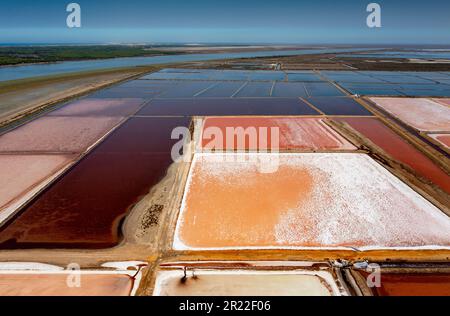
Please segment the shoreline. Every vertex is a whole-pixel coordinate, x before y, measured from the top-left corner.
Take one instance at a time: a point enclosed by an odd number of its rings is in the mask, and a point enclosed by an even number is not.
[[[134,78],[159,69],[165,65],[154,66],[134,67],[93,71],[73,73],[58,75],[23,79],[4,82],[0,82],[0,134],[50,110],[55,106],[118,83],[129,80]],[[54,88],[59,85],[63,88],[57,92],[49,93],[47,90]],[[34,93],[38,92],[40,95],[36,96]],[[33,97],[26,97],[30,95]]]
[[[160,49],[155,49],[162,52],[157,54],[144,54],[137,56],[122,56],[98,58],[88,58],[60,60],[54,61],[32,62],[24,62],[16,64],[1,64],[0,69],[4,68],[25,66],[34,65],[40,65],[57,64],[67,62],[75,62],[107,60],[122,58],[143,58],[148,57],[171,56],[178,55],[201,54],[224,53],[254,52],[276,50],[284,51],[282,50],[303,49],[307,50],[310,49],[322,49],[327,47],[325,46],[310,46],[312,47],[278,45],[270,46],[259,46],[255,45],[255,46],[211,46],[189,47],[178,46],[170,47],[164,47]]]
[[[159,54],[147,55],[137,56],[119,57],[121,56],[115,57],[96,58],[78,59],[60,60],[56,61],[34,62],[29,62],[14,64],[8,64],[0,65],[0,69],[5,68],[9,68],[25,66],[40,65],[44,65],[59,64],[67,62],[87,62],[92,61],[109,60],[121,58],[136,58],[155,57],[166,56],[183,55],[194,54],[192,53],[185,53],[179,52],[181,53],[173,54]]]

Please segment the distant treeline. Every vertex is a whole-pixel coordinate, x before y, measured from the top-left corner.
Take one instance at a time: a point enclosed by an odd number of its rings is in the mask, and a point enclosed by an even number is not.
[[[172,52],[160,51],[147,46],[126,46],[116,45],[114,46],[101,45],[97,46],[34,46],[12,47],[0,47],[0,65],[15,65],[25,63],[37,63],[48,62],[69,61],[95,59],[103,59],[123,57],[138,57],[160,55],[167,55],[178,54],[181,52]]]

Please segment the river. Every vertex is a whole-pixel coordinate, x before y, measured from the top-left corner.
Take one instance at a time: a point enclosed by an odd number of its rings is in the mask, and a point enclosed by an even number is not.
[[[17,66],[8,66],[0,68],[0,81],[5,81],[52,75],[71,73],[76,72],[115,68],[139,66],[170,63],[175,63],[216,60],[221,59],[231,59],[278,56],[286,56],[303,55],[323,53],[345,53],[378,50],[374,48],[326,48],[322,49],[284,50],[226,53],[196,54],[171,55],[144,57],[118,58],[98,60],[76,61],[70,61],[54,63],[21,65]]]

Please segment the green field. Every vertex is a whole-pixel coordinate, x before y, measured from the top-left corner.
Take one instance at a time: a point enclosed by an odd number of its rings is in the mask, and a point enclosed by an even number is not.
[[[132,46],[110,45],[99,45],[95,46],[34,46],[12,47],[0,47],[0,65],[14,65],[26,63],[33,63],[52,62],[97,59],[104,59],[122,57],[139,57],[159,55],[163,55],[180,54],[180,52],[166,52],[153,49],[149,46]]]

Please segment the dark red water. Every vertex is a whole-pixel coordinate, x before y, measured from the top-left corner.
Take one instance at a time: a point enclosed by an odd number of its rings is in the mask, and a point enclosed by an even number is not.
[[[372,288],[373,294],[377,296],[450,296],[450,274],[426,273],[382,273],[380,283],[381,286]],[[363,272],[363,276],[368,277],[369,273]]]
[[[170,152],[172,146],[176,140],[171,140],[171,131],[176,126],[189,126],[190,118],[132,118],[110,136],[97,148],[77,164],[63,177],[34,200],[0,232],[0,249],[33,248],[87,248],[92,249],[116,246],[120,240],[120,223],[130,208],[134,204],[164,177],[168,167],[172,162]]]

